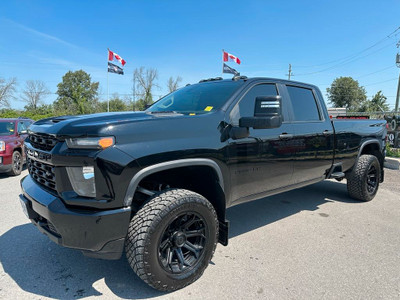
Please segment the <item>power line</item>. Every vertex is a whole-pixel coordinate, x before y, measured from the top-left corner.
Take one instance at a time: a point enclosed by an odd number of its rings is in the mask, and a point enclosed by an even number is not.
[[[337,64],[321,70],[307,73],[301,73],[296,75],[311,75],[321,73],[332,69],[346,65],[363,58],[367,57],[380,51],[391,46],[397,42],[394,42],[378,49],[375,51],[363,56],[349,59]]]
[[[299,75],[309,75],[318,73],[326,71],[335,68],[339,66],[345,65],[352,62],[370,55],[379,51],[393,44],[390,44],[380,48],[376,51],[364,56],[360,58],[356,57],[363,53],[364,53],[378,45],[393,37],[397,36],[400,29],[400,27],[396,29],[391,33],[385,37],[376,42],[370,46],[362,50],[348,56],[328,62],[317,65],[311,66],[298,66],[296,67],[303,68],[309,68],[322,66],[334,63],[339,62],[339,63],[333,66],[331,66],[322,70],[317,71],[308,73],[298,74]]]
[[[393,78],[395,79],[390,79],[382,81],[369,84],[363,86],[369,86],[378,84],[387,82],[397,80],[397,78]]]
[[[395,67],[394,65],[390,65],[390,66],[384,68],[370,73],[363,75],[357,77],[357,79],[365,77],[381,72],[385,70],[390,69]]]

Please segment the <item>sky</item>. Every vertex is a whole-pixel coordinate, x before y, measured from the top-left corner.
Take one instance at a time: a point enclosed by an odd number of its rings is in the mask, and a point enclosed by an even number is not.
[[[292,64],[293,80],[316,84],[326,96],[326,89],[336,77],[351,76],[364,86],[370,99],[379,89],[387,96],[390,107],[394,109],[399,71],[395,64],[396,44],[400,39],[399,19],[400,2],[392,0],[376,1],[306,1],[214,1],[165,1],[74,1],[11,1],[1,1],[0,8],[0,78],[16,77],[18,82],[17,99],[27,80],[43,80],[52,94],[47,96],[44,103],[50,103],[56,99],[57,86],[66,72],[82,69],[90,74],[93,81],[100,82],[100,100],[107,100],[107,48],[119,54],[127,62],[124,68],[125,75],[109,74],[109,94],[131,97],[133,72],[137,67],[157,68],[159,76],[157,82],[159,86],[153,92],[155,100],[167,93],[167,81],[170,76],[183,78],[181,85],[197,82],[201,79],[220,76],[230,78],[231,74],[222,74],[222,48],[239,57],[242,64],[229,63],[229,65],[248,77],[264,77],[287,78],[288,64]],[[25,104],[20,99],[11,102],[13,108],[23,108]]]

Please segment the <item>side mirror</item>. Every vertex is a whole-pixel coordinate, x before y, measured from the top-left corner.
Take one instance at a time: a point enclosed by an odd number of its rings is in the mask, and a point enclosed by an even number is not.
[[[281,126],[282,122],[281,96],[258,96],[255,100],[254,117],[243,117],[239,119],[239,127],[251,127],[255,129],[264,129],[277,128]]]

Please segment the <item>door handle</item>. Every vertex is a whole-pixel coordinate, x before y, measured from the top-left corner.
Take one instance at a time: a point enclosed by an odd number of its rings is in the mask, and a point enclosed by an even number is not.
[[[293,134],[283,133],[279,135],[279,139],[284,140],[290,139],[293,138]]]

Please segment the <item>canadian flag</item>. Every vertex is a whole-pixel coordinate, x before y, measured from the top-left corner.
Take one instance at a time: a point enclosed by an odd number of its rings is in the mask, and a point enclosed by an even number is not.
[[[119,61],[122,65],[123,67],[126,63],[126,62],[122,57],[108,49],[108,59],[109,61],[113,61],[114,58]]]
[[[227,52],[223,51],[223,61],[225,62],[229,61],[233,61],[240,65],[241,62],[239,58],[235,56],[234,55]]]

